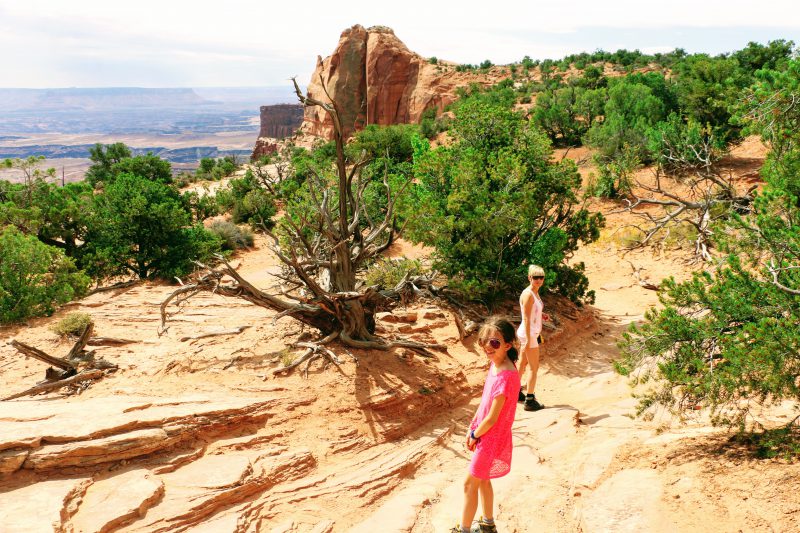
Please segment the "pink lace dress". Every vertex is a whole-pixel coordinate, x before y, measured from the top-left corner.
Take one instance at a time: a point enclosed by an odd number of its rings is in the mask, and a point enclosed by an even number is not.
[[[485,434],[480,436],[470,463],[469,472],[474,476],[481,479],[491,479],[501,477],[507,474],[510,470],[513,446],[512,441],[512,425],[514,421],[520,384],[519,373],[515,370],[506,370],[495,373],[495,368],[492,364],[488,373],[481,401],[474,421],[470,426],[471,430],[476,428],[483,420],[487,416],[494,398],[500,395],[505,396],[505,401],[497,421]]]

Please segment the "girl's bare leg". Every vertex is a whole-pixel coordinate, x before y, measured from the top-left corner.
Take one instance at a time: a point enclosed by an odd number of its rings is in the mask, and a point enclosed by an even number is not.
[[[464,505],[462,513],[461,524],[462,527],[470,527],[474,518],[474,516],[477,510],[479,490],[482,480],[473,476],[468,473],[464,483]]]
[[[484,519],[493,519],[493,488],[490,480],[481,480],[479,493],[480,492],[481,505]]]

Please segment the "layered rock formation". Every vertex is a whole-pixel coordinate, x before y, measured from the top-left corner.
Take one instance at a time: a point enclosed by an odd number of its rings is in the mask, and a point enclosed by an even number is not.
[[[276,139],[281,139],[292,135],[297,128],[301,125],[303,118],[303,107],[299,104],[275,104],[277,105],[260,106],[260,118],[261,126],[259,137],[268,137]]]
[[[301,126],[303,119],[303,106],[299,104],[278,104],[260,107],[260,133],[251,158],[255,159],[277,151],[277,141],[290,136]]]
[[[308,88],[309,96],[322,101],[328,101],[323,85],[339,107],[345,134],[349,135],[369,124],[385,125],[418,122],[425,111],[433,107],[440,111],[457,98],[456,89],[475,83],[486,85],[499,81],[482,73],[456,71],[454,65],[443,62],[432,64],[425,58],[409,50],[390,28],[377,26],[366,29],[358,24],[342,32],[337,48],[333,54],[318,63]],[[333,138],[333,124],[325,111],[318,107],[306,107],[301,132],[327,139]]]

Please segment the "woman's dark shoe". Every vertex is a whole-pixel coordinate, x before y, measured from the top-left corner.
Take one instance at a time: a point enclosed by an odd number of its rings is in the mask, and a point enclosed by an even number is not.
[[[544,406],[536,400],[535,394],[527,394],[525,399],[524,406],[524,411],[536,411],[540,410],[544,408]]]
[[[518,402],[520,403],[524,402],[526,398],[525,393],[521,392],[523,391],[521,389],[518,394]]]

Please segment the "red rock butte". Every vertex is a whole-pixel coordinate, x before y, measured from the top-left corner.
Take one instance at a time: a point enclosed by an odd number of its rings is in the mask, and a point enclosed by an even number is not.
[[[457,72],[452,64],[443,63],[433,64],[426,58],[409,50],[389,27],[375,26],[366,29],[359,24],[343,31],[334,53],[323,60],[319,58],[308,88],[309,96],[322,101],[329,101],[322,84],[326,86],[328,94],[339,105],[345,135],[348,136],[370,124],[386,125],[419,122],[423,112],[434,107],[440,112],[457,98],[456,89],[474,83],[488,85],[497,81],[484,74],[472,72]],[[301,132],[326,139],[333,139],[333,126],[330,117],[320,107],[306,107]]]

